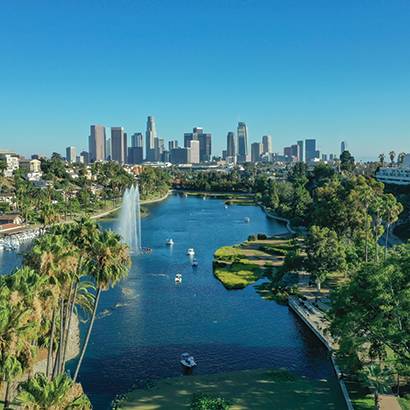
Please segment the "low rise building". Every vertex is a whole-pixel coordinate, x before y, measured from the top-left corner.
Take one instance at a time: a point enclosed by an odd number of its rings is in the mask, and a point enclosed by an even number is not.
[[[385,167],[380,167],[376,172],[376,178],[377,180],[386,184],[405,185],[410,185],[410,154],[406,154],[403,159],[403,162],[399,166]]]

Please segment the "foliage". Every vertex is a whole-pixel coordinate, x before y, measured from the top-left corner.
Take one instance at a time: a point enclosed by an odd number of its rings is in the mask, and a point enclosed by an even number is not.
[[[73,381],[65,374],[58,375],[54,380],[49,380],[44,373],[39,373],[27,381],[20,384],[20,391],[17,397],[17,402],[22,406],[40,410],[57,409],[83,409],[81,410],[91,409],[90,403],[87,397],[83,394],[74,398],[68,398],[73,388]]]
[[[221,397],[218,397],[211,395],[203,393],[194,394],[191,404],[191,410],[229,410],[230,404],[226,400]]]

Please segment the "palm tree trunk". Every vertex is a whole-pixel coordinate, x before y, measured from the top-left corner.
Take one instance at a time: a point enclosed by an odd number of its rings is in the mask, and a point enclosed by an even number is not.
[[[48,378],[50,374],[50,370],[52,359],[53,346],[55,329],[56,315],[55,309],[53,309],[52,320],[52,325],[50,339],[50,343],[48,351],[47,363],[46,370],[46,375]]]
[[[11,382],[7,381],[6,384],[6,388],[4,402],[4,408],[5,410],[9,409],[10,401],[10,392]]]
[[[70,302],[69,305],[70,310],[68,316],[65,339],[62,361],[61,366],[61,371],[64,372],[65,366],[67,349],[68,343],[71,324],[73,314],[74,310],[77,291],[78,284],[77,280],[74,286],[73,294]]]
[[[95,320],[96,314],[97,309],[101,292],[101,287],[98,287],[96,294],[94,305],[94,307],[92,315],[83,346],[77,366],[75,372],[73,379],[74,384],[75,383],[77,379],[80,368],[85,354],[89,341],[93,325]]]
[[[65,309],[65,304],[64,300],[62,300],[60,310],[60,314],[61,318],[60,323],[60,339],[59,344],[60,344],[58,360],[57,373],[57,375],[61,373],[61,366],[63,353],[63,349],[65,338],[65,331],[64,333],[65,325],[65,317],[64,313]]]
[[[385,260],[387,256],[388,239],[390,224],[387,224],[386,234],[385,241],[384,259]]]

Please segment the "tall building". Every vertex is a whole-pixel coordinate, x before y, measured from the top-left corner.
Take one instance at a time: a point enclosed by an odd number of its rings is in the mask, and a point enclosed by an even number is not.
[[[305,142],[305,152],[306,162],[308,163],[312,161],[316,158],[317,153],[316,146],[316,139],[306,139]]]
[[[346,141],[342,141],[341,144],[341,154],[345,151],[349,150],[348,149],[347,143]]]
[[[89,162],[101,161],[105,160],[105,154],[106,136],[105,127],[101,125],[90,125],[89,148]]]
[[[200,163],[200,142],[197,140],[192,140],[191,139],[189,149],[190,147],[190,160],[189,162],[193,164],[197,164]]]
[[[261,143],[256,142],[251,144],[251,161],[254,163],[260,161],[261,154],[263,153],[263,144]]]
[[[157,138],[157,133],[155,121],[154,117],[150,116],[149,115],[147,119],[146,136],[146,160],[151,160],[149,158],[154,154],[150,151],[155,148],[155,138]]]
[[[290,157],[288,158],[292,157],[292,148],[290,147],[284,147],[283,154],[286,157]]]
[[[76,162],[76,147],[72,146],[70,146],[66,148],[66,159],[67,161],[73,163],[71,162]]]
[[[298,142],[297,140],[297,144],[299,148],[299,158],[298,160],[302,162],[304,161],[304,142],[303,140],[299,140]]]
[[[105,159],[109,161],[110,159],[111,161],[111,138],[109,138],[106,140],[105,155]]]
[[[143,147],[141,146],[133,146],[128,148],[128,156],[127,163],[132,165],[137,164],[141,164],[143,161]]]
[[[178,141],[176,140],[170,140],[168,143],[168,150],[171,151],[173,149],[178,148]]]
[[[143,147],[143,134],[139,132],[138,133],[134,133],[131,137],[131,147]]]
[[[291,153],[292,157],[293,157],[298,161],[300,161],[300,146],[298,144],[294,144],[292,145],[291,146]]]
[[[212,141],[212,137],[210,133],[204,133],[203,128],[199,127],[194,127],[192,133],[184,133],[184,147],[190,147],[190,141],[196,140],[199,141],[200,153],[200,162],[205,162],[211,160]]]
[[[191,155],[191,149],[186,147],[179,147],[177,148],[173,148],[170,152],[170,162],[174,164],[187,164],[191,162],[190,153]]]
[[[121,164],[125,163],[127,159],[127,135],[124,131],[124,127],[111,127],[111,147],[112,145],[111,154],[111,159],[120,163]]]
[[[236,139],[235,134],[234,132],[228,132],[227,137],[227,145],[226,156],[229,157],[236,158],[237,152],[237,143]]]
[[[265,135],[262,137],[263,153],[263,154],[267,154],[265,153],[271,154],[272,152],[272,139],[271,135]]]
[[[238,162],[243,163],[247,161],[248,159],[248,130],[246,125],[243,121],[238,123],[237,131],[238,151],[237,150],[238,156]]]

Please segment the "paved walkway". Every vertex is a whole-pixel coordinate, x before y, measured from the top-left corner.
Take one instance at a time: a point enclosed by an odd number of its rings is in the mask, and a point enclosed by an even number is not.
[[[380,395],[380,410],[402,410],[402,409],[396,397],[392,395]]]

